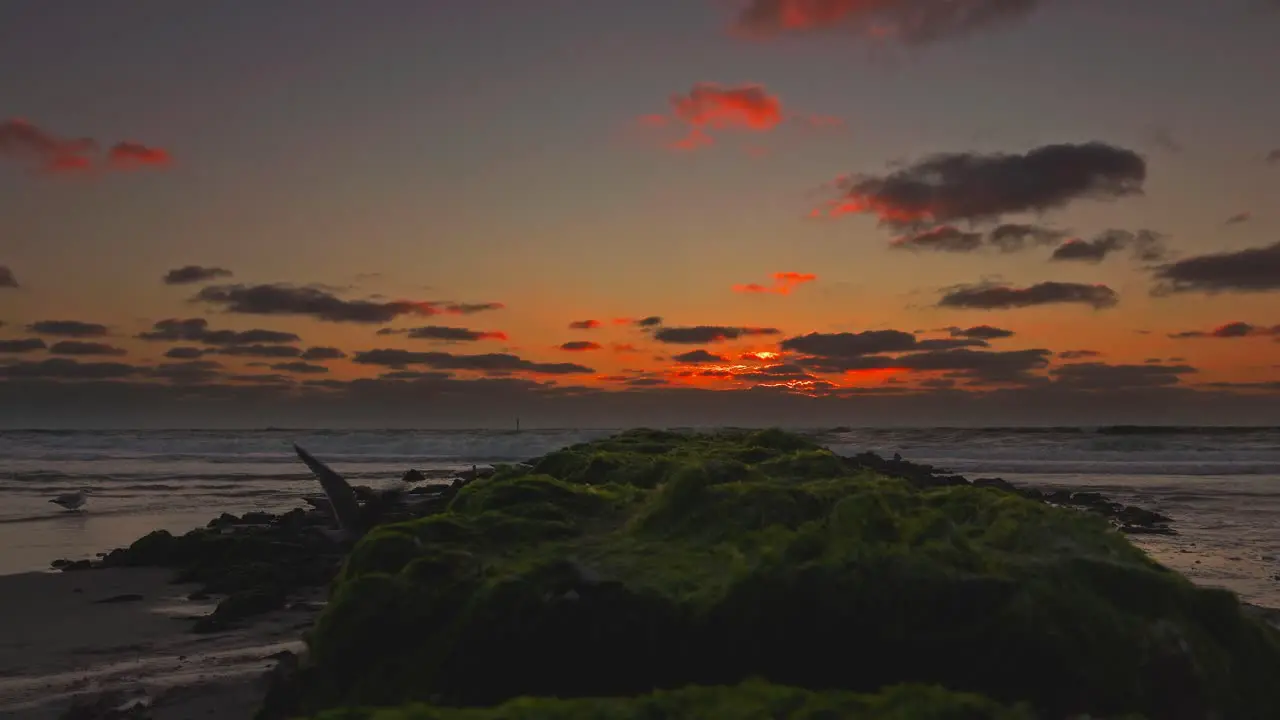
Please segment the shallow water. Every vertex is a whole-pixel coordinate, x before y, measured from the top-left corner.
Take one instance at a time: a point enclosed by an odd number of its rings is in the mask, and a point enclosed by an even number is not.
[[[317,492],[315,481],[291,451],[296,441],[359,485],[390,486],[411,466],[432,474],[499,462],[518,462],[565,445],[607,435],[611,431],[313,431],[261,430],[240,432],[200,431],[0,432],[0,575],[44,568],[56,557],[80,558],[126,544],[155,528],[182,531],[201,525],[222,512],[279,511],[298,506],[300,496]],[[941,467],[970,477],[993,476],[1044,486],[1097,489],[1119,501],[1157,510],[1175,518],[1179,536],[1134,538],[1162,561],[1203,582],[1230,587],[1252,602],[1280,608],[1280,522],[1280,429],[1059,428],[1055,429],[863,429],[820,433],[819,438],[842,455],[871,450]],[[92,490],[84,512],[65,512],[47,499],[82,486]]]

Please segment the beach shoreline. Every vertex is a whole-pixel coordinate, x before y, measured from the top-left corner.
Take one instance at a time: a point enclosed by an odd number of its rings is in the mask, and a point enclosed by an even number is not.
[[[253,623],[215,634],[193,634],[193,622],[213,609],[216,599],[187,600],[195,585],[172,584],[172,570],[153,568],[105,568],[91,571],[27,573],[0,576],[0,616],[6,617],[6,631],[0,639],[0,716],[17,720],[49,720],[62,717],[73,705],[111,697],[113,702],[146,704],[153,720],[193,720],[197,718],[249,718],[259,707],[266,689],[264,678],[284,652],[296,653],[302,649],[301,633],[311,625],[321,605],[319,596],[255,619]]]

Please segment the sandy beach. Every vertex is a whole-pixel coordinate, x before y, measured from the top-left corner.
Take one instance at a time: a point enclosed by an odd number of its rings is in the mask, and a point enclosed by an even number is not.
[[[211,612],[218,598],[196,601],[186,599],[195,586],[170,584],[170,569],[114,569],[0,576],[0,616],[6,618],[4,633],[0,633],[0,716],[17,720],[59,719],[73,705],[116,693],[119,704],[146,703],[154,720],[188,720],[196,718],[250,718],[260,704],[265,688],[265,673],[277,664],[277,653],[301,650],[301,632],[311,624],[319,604],[307,601],[259,618],[244,628],[213,634],[191,633],[194,618]]]

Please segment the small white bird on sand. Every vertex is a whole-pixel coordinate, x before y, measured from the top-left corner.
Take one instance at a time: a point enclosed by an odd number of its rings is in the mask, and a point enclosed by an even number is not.
[[[88,490],[82,489],[73,493],[69,493],[58,496],[48,501],[59,505],[68,510],[77,510],[84,506],[87,501]]]

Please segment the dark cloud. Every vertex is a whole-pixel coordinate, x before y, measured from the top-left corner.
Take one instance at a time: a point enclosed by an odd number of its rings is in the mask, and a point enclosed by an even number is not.
[[[1237,321],[1224,324],[1209,331],[1188,331],[1168,334],[1168,337],[1176,339],[1211,338],[1220,339],[1228,339],[1258,336],[1275,336],[1280,337],[1280,325],[1271,327],[1259,326]]]
[[[1226,292],[1259,292],[1280,290],[1280,241],[1268,246],[1257,248],[1189,257],[1157,268],[1154,273],[1156,282],[1151,294],[1158,295],[1189,292],[1213,293]]]
[[[775,328],[742,327],[728,326],[694,326],[690,327],[663,327],[654,332],[653,336],[655,340],[668,344],[707,344],[753,336],[769,336],[778,335],[782,332]]]
[[[601,345],[597,343],[589,341],[573,341],[564,343],[559,346],[560,350],[572,352],[577,352],[594,351],[602,349]]]
[[[1042,349],[999,352],[957,348],[929,349],[907,344],[906,337],[915,338],[899,331],[875,331],[860,334],[813,335],[792,339],[802,341],[783,348],[805,355],[794,363],[814,371],[832,373],[855,371],[896,369],[923,372],[947,372],[958,373],[972,380],[1003,383],[1012,382],[1028,383],[1040,379],[1030,374],[1048,365],[1052,352]],[[913,351],[894,357],[887,355],[904,350]]]
[[[897,330],[879,330],[856,333],[836,333],[832,334],[814,333],[785,339],[779,344],[783,350],[811,356],[830,358],[842,358],[859,357],[884,353],[905,352],[916,348],[919,341],[915,335]]]
[[[964,231],[952,225],[943,225],[918,229],[894,239],[889,246],[893,249],[958,253],[972,253],[991,248],[1003,254],[1010,254],[1041,246],[1058,244],[1067,234],[1063,231],[1035,225],[1007,223],[998,226],[987,233],[972,230]],[[1119,237],[1109,242],[1125,243]],[[1083,243],[1079,240],[1073,240],[1066,244]]]
[[[283,345],[252,344],[250,345],[235,345],[219,346],[217,350],[211,351],[223,355],[241,357],[272,358],[300,358],[303,352],[298,347]]]
[[[447,302],[432,304],[438,312],[448,314],[457,314],[466,315],[499,310],[505,309],[505,304],[496,302],[478,303],[460,303]]]
[[[645,328],[651,328],[659,326],[663,324],[663,318],[659,316],[649,316],[632,321],[636,327]]]
[[[1057,248],[1051,257],[1052,261],[1077,261],[1095,263],[1103,261],[1111,254],[1129,249],[1136,260],[1148,262],[1160,261],[1166,254],[1163,235],[1149,230],[1140,230],[1136,232],[1124,230],[1108,230],[1087,241],[1079,238],[1069,240]]]
[[[1280,163],[1280,148],[1269,151],[1265,158],[1267,162],[1273,164]]]
[[[301,341],[298,335],[291,333],[261,329],[253,329],[245,331],[217,330],[210,330],[206,319],[199,318],[189,319],[166,319],[154,323],[152,330],[138,334],[137,338],[150,341],[189,342],[199,342],[210,345],[280,344]]]
[[[167,285],[181,285],[199,283],[233,276],[232,271],[219,267],[209,267],[194,265],[189,265],[169,270],[163,278],[163,283]]]
[[[304,374],[311,375],[328,373],[329,369],[325,366],[299,361],[285,363],[273,364],[269,367],[277,371],[298,374]]]
[[[705,350],[700,349],[676,355],[672,359],[677,362],[689,364],[716,363],[727,363],[728,359],[722,356],[711,353]]]
[[[47,320],[32,323],[26,326],[29,332],[43,335],[76,338],[101,337],[108,335],[109,329],[104,325],[71,320]]]
[[[404,329],[393,329],[385,328],[378,331],[376,335],[405,335],[412,339],[418,339],[451,342],[472,342],[491,339],[498,340],[507,340],[507,336],[504,332],[492,331],[479,331],[462,328],[435,325]]]
[[[40,361],[21,362],[0,366],[0,377],[15,378],[52,378],[68,380],[91,379],[107,379],[131,377],[140,374],[141,369],[132,365],[114,362],[96,362],[82,363],[75,360],[60,358],[52,358]]]
[[[411,380],[415,381],[434,380],[441,380],[448,379],[453,377],[453,373],[445,372],[424,372],[416,371],[400,370],[380,374],[378,379],[389,380]]]
[[[1196,368],[1186,365],[1164,365],[1154,364],[1132,365],[1112,365],[1101,363],[1076,363],[1055,368],[1050,372],[1058,385],[1080,390],[1101,391],[1178,385],[1184,375],[1196,373]]]
[[[183,360],[193,360],[202,357],[206,351],[200,348],[194,347],[172,347],[164,353],[164,357],[172,359]]]
[[[1280,392],[1280,381],[1243,383],[1233,382],[1222,382],[1206,383],[1207,387],[1235,390],[1271,392]]]
[[[49,347],[49,353],[57,355],[90,356],[122,356],[127,354],[127,350],[104,343],[69,340],[65,340],[56,343]]]
[[[293,378],[279,374],[240,374],[238,375],[229,375],[226,379],[234,382],[249,383],[264,385],[283,385],[288,386],[293,384]]]
[[[1252,213],[1248,211],[1244,211],[1233,215],[1227,218],[1227,220],[1223,223],[1226,225],[1233,225],[1245,223],[1252,219]]]
[[[39,338],[25,338],[27,339],[0,340],[0,353],[11,354],[32,352],[47,349],[45,341]]]
[[[987,340],[979,338],[952,337],[951,338],[926,339],[918,341],[915,350],[947,350],[961,348],[985,348],[990,346]]]
[[[1154,145],[1167,152],[1174,154],[1179,154],[1184,151],[1184,147],[1174,136],[1172,132],[1169,128],[1162,126],[1153,126],[1148,129],[1149,138]]]
[[[215,361],[201,360],[187,362],[173,363],[166,363],[150,369],[148,374],[152,377],[181,385],[210,383],[220,379],[222,365]]]
[[[1041,0],[971,0],[944,2],[932,0],[758,0],[751,0],[736,19],[733,30],[748,37],[768,38],[783,34],[844,30],[859,37],[899,42],[907,46],[918,46],[965,35],[973,31],[994,27],[1025,19],[1041,4]]]
[[[887,226],[906,228],[962,221],[995,221],[1005,214],[1046,211],[1061,208],[1079,199],[1116,199],[1142,193],[1147,171],[1145,160],[1135,152],[1098,142],[1043,146],[1022,154],[951,153],[934,155],[885,175],[856,175],[838,180],[836,186],[842,195],[831,203],[831,214],[872,214]]]
[[[1029,374],[1047,366],[1052,355],[1051,351],[1043,349],[1033,349],[1013,351],[981,351],[961,348],[936,352],[915,353],[902,356],[893,360],[893,366],[916,371],[946,371],[962,373],[973,379],[991,382],[1029,382],[1037,379]]]
[[[1085,350],[1060,351],[1057,355],[1058,359],[1071,360],[1075,360],[1099,357],[1102,355],[1099,351]]]
[[[543,363],[531,361],[507,353],[494,353],[474,355],[458,355],[442,352],[417,352],[395,349],[377,349],[355,353],[354,363],[403,369],[416,364],[438,370],[492,372],[523,372],[552,375],[591,374],[596,371],[588,367],[572,363]]]
[[[339,349],[334,347],[329,347],[319,346],[309,348],[302,353],[299,359],[309,361],[340,359],[346,358],[346,353]]]
[[[7,266],[0,265],[0,288],[14,289],[19,288],[19,284],[13,271]]]
[[[968,328],[949,328],[949,332],[953,337],[988,340],[1009,338],[1014,336],[1016,332],[1009,330],[995,327],[988,325],[980,325]]]
[[[1006,223],[998,226],[991,231],[988,237],[989,244],[997,248],[1002,253],[1014,253],[1033,247],[1055,245],[1068,234],[1064,231],[1037,225],[1026,224]]]
[[[582,330],[598,329],[602,324],[599,320],[589,319],[587,320],[583,320],[571,322],[568,327],[569,329]]]
[[[892,241],[891,248],[918,251],[922,250],[931,251],[964,253],[978,250],[983,247],[984,237],[982,233],[974,232],[964,232],[953,226],[945,225],[932,228],[913,234],[901,236]]]
[[[428,317],[441,314],[471,314],[504,308],[501,303],[460,303],[446,302],[351,300],[340,298],[329,290],[311,286],[297,286],[285,284],[269,284],[255,285],[231,284],[204,287],[194,296],[193,300],[209,303],[232,313],[260,315],[289,315],[308,316],[322,321],[373,324],[383,324],[404,316]]]
[[[1115,291],[1104,285],[1056,282],[1045,282],[1022,288],[1005,285],[981,284],[957,287],[946,291],[938,303],[939,307],[978,309],[1011,309],[1053,304],[1085,304],[1097,309],[1111,308],[1118,304],[1119,296]]]
[[[889,353],[936,351],[948,351],[961,348],[984,347],[988,345],[985,339],[976,337],[959,337],[920,340],[916,335],[898,330],[878,330],[855,333],[815,333],[789,338],[779,343],[782,350],[815,358],[846,360]],[[833,372],[855,369],[876,369],[897,366],[885,364],[878,358],[869,365],[857,364],[838,364],[833,366]]]

